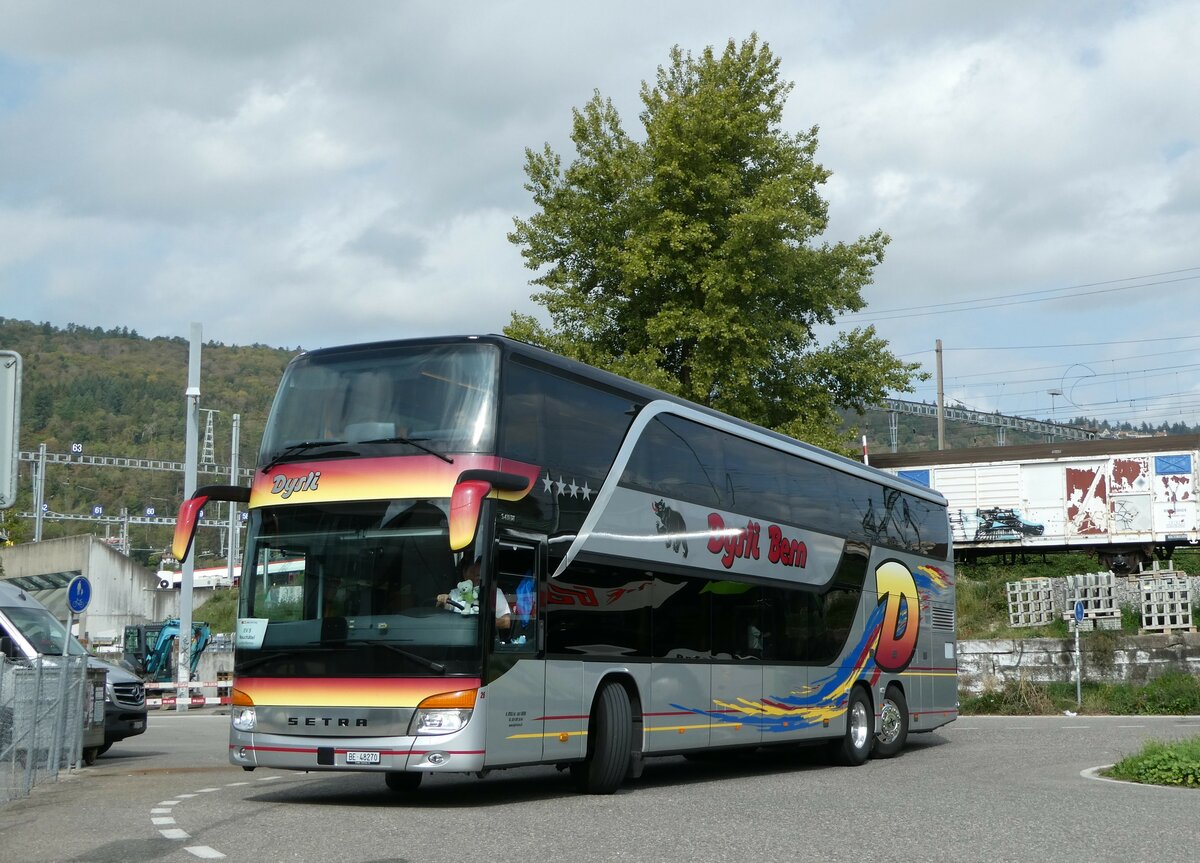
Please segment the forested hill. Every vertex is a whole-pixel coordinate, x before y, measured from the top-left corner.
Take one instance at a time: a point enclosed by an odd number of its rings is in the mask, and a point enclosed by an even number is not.
[[[189,344],[186,338],[144,338],[125,328],[106,330],[69,324],[65,328],[0,318],[0,349],[17,351],[23,358],[21,449],[35,449],[43,442],[53,451],[64,451],[73,443],[81,443],[93,454],[182,460]],[[238,347],[209,342],[202,345],[200,408],[221,411],[215,420],[228,430],[232,414],[241,413],[243,447],[256,448],[265,416],[284,366],[297,351],[260,346]],[[217,442],[217,461],[228,462],[229,434]]]
[[[64,327],[0,318],[0,349],[19,352],[23,362],[20,449],[33,452],[44,442],[49,452],[69,453],[72,444],[81,444],[85,455],[184,460],[185,400],[189,346],[186,338],[144,338],[125,328],[106,330],[70,324]],[[238,347],[209,342],[202,345],[200,409],[220,411],[214,415],[214,452],[216,463],[229,464],[233,413],[241,414],[240,465],[251,465],[260,441],[265,418],[284,366],[299,350],[261,346]],[[149,471],[57,466],[47,470],[46,501],[53,512],[78,513],[103,505],[107,514],[156,504],[165,513],[177,507],[183,489],[181,476]],[[28,464],[22,464],[18,510],[33,507]],[[91,531],[92,526],[46,525],[47,536]],[[200,432],[203,438],[205,417],[202,412]]]

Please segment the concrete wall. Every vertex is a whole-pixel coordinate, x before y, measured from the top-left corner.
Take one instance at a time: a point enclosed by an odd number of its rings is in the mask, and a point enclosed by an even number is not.
[[[1007,681],[1025,680],[1031,682],[1074,682],[1074,637],[1003,640],[965,640],[958,643],[959,685],[961,690],[975,694],[991,689],[1001,689]],[[1186,672],[1200,677],[1200,633],[1147,634],[1138,636],[1080,633],[1084,681],[1142,683],[1171,670]],[[1098,649],[1114,642],[1116,650]]]
[[[62,588],[28,591],[62,620],[67,614],[65,583],[76,574],[89,578],[93,593],[88,609],[79,617],[76,634],[93,642],[121,641],[126,624],[156,622],[179,615],[179,590],[159,590],[156,573],[136,563],[97,537],[86,535],[22,544],[0,549],[0,577],[7,579],[47,575],[64,577]],[[215,588],[196,588],[193,594],[194,614],[213,593]]]

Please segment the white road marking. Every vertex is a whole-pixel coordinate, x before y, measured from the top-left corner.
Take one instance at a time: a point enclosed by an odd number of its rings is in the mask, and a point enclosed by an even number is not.
[[[159,826],[173,824],[177,821],[172,817],[151,817],[152,824]]]
[[[208,846],[189,846],[184,849],[195,856],[202,859],[224,859],[226,855]]]
[[[185,840],[191,838],[188,833],[181,829],[165,829],[159,831],[164,838],[175,840]]]

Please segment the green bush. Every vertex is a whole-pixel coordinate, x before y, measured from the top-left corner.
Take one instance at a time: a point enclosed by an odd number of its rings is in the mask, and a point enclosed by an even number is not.
[[[1077,706],[1075,683],[1031,683],[1024,681],[1009,681],[1001,690],[991,690],[978,695],[960,694],[960,713],[964,715],[981,714],[1010,715],[1044,715],[1061,713],[1065,710],[1076,710],[1093,715],[1200,715],[1200,679],[1183,672],[1169,672],[1144,684],[1104,684],[1085,682],[1081,687],[1082,705]]]
[[[989,690],[977,696],[964,694],[960,698],[960,713],[964,715],[991,714],[1002,715],[1035,715],[1056,713],[1055,705],[1048,694],[1045,686],[1021,680],[1007,682],[1001,690]]]
[[[1111,777],[1139,783],[1200,788],[1200,736],[1171,744],[1154,741],[1148,743],[1140,753],[1124,758],[1106,772]]]
[[[212,633],[233,633],[236,628],[238,588],[227,590],[218,590],[201,606],[194,611],[194,619],[202,620],[208,623]]]

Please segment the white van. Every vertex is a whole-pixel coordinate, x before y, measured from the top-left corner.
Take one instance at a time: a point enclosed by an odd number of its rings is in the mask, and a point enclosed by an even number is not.
[[[0,654],[13,661],[33,661],[40,655],[51,656],[62,655],[64,625],[48,609],[26,591],[9,582],[0,580]],[[105,732],[103,745],[99,747],[98,754],[102,754],[115,742],[144,732],[146,728],[145,686],[142,680],[127,669],[89,655],[88,664],[90,668],[101,668],[107,672],[105,703]],[[68,654],[74,656],[87,655],[87,650],[72,636],[68,644]]]

